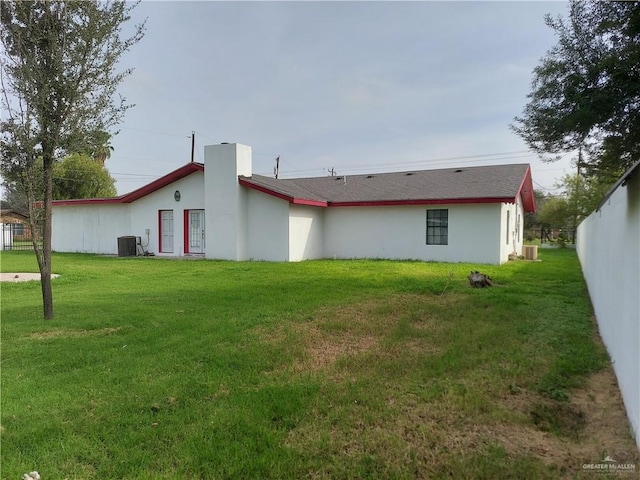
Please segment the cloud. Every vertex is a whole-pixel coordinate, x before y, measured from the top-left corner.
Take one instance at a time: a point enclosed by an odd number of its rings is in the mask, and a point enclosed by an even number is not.
[[[522,141],[509,131],[508,124],[524,107],[533,67],[556,40],[543,21],[544,12],[563,12],[564,3],[454,2],[143,2],[133,11],[136,18],[148,17],[148,34],[124,59],[137,70],[122,87],[125,94],[137,107],[128,112],[108,166],[112,171],[128,174],[117,178],[129,180],[117,186],[124,191],[133,186],[134,173],[166,173],[189,160],[191,131],[195,129],[197,146],[224,141],[245,143],[253,146],[255,172],[270,173],[275,156],[281,155],[284,169],[320,172],[333,166],[396,165],[419,160],[525,149]]]

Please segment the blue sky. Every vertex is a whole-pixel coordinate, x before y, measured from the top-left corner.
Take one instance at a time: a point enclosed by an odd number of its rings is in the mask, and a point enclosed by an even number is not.
[[[146,36],[122,59],[122,67],[136,68],[119,90],[135,107],[128,111],[113,144],[114,150],[106,165],[116,180],[119,193],[126,193],[190,161],[192,131],[196,132],[196,161],[202,161],[204,145],[234,141],[253,146],[254,172],[271,176],[277,155],[281,157],[280,177],[323,176],[333,167],[339,175],[505,163],[532,163],[535,186],[553,190],[555,179],[571,171],[571,154],[556,164],[542,163],[507,126],[523,109],[530,87],[532,70],[556,41],[553,31],[544,25],[544,13],[566,14],[565,2],[173,2],[144,1],[133,11],[133,22],[147,17]]]

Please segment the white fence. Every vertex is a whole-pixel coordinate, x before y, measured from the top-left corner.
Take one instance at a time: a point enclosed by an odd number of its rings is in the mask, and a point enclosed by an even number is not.
[[[600,333],[611,359],[636,443],[640,446],[640,162],[637,162],[612,189],[599,208],[578,226],[577,249],[596,317]]]

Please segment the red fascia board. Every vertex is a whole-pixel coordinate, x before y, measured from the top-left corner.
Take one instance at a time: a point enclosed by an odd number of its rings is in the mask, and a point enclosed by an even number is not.
[[[328,203],[324,201],[311,200],[309,199],[294,198],[292,202],[290,203],[301,205],[320,207],[327,207]]]
[[[166,186],[191,174],[200,171],[204,171],[204,165],[196,163],[190,163],[140,188],[122,196],[109,198],[58,200],[53,202],[53,206],[63,206],[91,204],[115,204],[130,203],[154,192]]]
[[[122,201],[122,197],[113,197],[111,198],[105,198],[83,199],[56,200],[51,203],[54,206],[67,206],[74,205],[107,204],[111,204],[126,203]]]
[[[529,165],[517,194],[521,196],[525,213],[536,213],[535,195],[534,191],[532,177],[531,168]]]
[[[336,202],[330,202],[328,206],[333,207],[376,206],[399,206],[422,205],[439,205],[462,204],[477,204],[500,203],[515,203],[515,198],[507,197],[488,197],[484,198],[465,198],[443,199],[423,199],[401,200],[373,201]]]
[[[273,190],[263,186],[255,184],[239,177],[239,184],[261,192],[284,200],[290,203],[302,205],[314,206],[321,207],[327,207],[327,202],[293,197]]]
[[[130,203],[162,188],[193,173],[200,171],[204,171],[204,166],[197,163],[189,163],[178,169],[132,192],[121,197],[121,203]]]

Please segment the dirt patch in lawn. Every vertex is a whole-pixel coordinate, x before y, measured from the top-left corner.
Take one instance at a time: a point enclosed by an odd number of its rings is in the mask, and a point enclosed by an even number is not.
[[[74,338],[90,336],[102,336],[116,333],[122,329],[122,327],[113,328],[109,327],[107,328],[88,330],[55,330],[32,333],[28,338],[39,340],[43,340],[55,338]]]
[[[617,464],[634,466],[635,471],[618,471],[615,477],[636,478],[640,467],[639,451],[632,437],[613,369],[609,367],[589,376],[582,387],[569,391],[567,401],[552,400],[538,392],[504,383],[504,394],[495,394],[495,387],[502,388],[499,379],[483,394],[483,385],[470,380],[470,398],[486,397],[487,409],[471,408],[465,414],[464,398],[454,395],[452,404],[446,394],[432,401],[421,399],[404,390],[385,390],[382,385],[380,394],[386,395],[388,409],[380,414],[363,414],[353,405],[340,406],[347,412],[341,422],[328,425],[328,417],[318,412],[314,413],[314,421],[302,424],[290,432],[287,445],[305,452],[322,451],[322,455],[359,457],[367,454],[391,466],[409,455],[416,467],[415,478],[431,478],[441,476],[453,465],[468,461],[497,447],[506,453],[507,461],[533,461],[541,470],[543,478],[592,479],[596,476],[606,478],[583,465]],[[284,369],[295,372],[322,369],[332,381],[340,382],[348,368],[335,368],[338,362],[353,359],[362,363],[375,363],[383,357],[437,355],[443,352],[436,339],[447,326],[437,311],[451,308],[460,300],[454,296],[401,295],[393,299],[373,300],[343,307],[322,309],[305,322],[291,323],[261,334],[265,340],[292,345],[302,353]],[[414,332],[392,343],[386,339],[398,327]],[[323,442],[318,439],[321,431],[325,434]]]
[[[319,309],[313,317],[303,322],[282,324],[274,328],[258,328],[257,332],[263,342],[271,344],[287,344],[300,350],[300,355],[296,358],[291,367],[295,372],[331,368],[338,360],[365,354],[384,356],[397,355],[400,349],[432,354],[440,353],[442,349],[425,338],[418,338],[392,345],[381,345],[381,340],[395,329],[400,319],[411,316],[417,305],[432,305],[436,302],[451,302],[447,297],[435,297],[420,295],[399,295],[391,299],[365,301],[338,307],[328,307]],[[411,327],[422,332],[441,328],[436,321],[425,313],[429,309],[421,309],[422,313],[411,320]]]
[[[562,478],[593,478],[594,472],[582,468],[586,464],[601,464],[607,456],[617,463],[635,465],[635,473],[621,471],[616,474],[635,478],[640,467],[638,450],[631,436],[629,425],[612,368],[608,367],[590,376],[584,386],[571,392],[568,401],[562,402],[547,399],[536,393],[524,391],[503,400],[503,406],[522,415],[523,423],[512,423],[500,422],[476,425],[466,425],[464,429],[454,429],[444,438],[444,446],[462,452],[476,450],[480,445],[499,444],[510,456],[532,455],[562,473]]]

